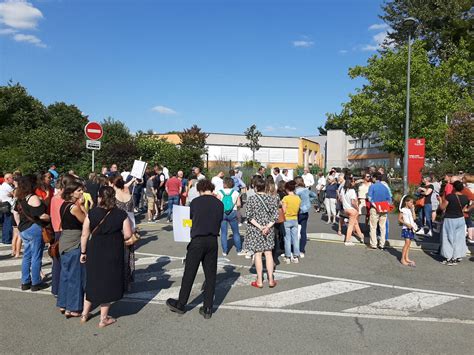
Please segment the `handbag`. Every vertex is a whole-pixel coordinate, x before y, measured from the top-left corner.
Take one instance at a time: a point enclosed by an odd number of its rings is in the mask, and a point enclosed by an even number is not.
[[[424,207],[425,203],[425,196],[422,197],[416,200],[415,206],[420,208]]]
[[[57,260],[60,256],[59,249],[59,237],[57,241],[55,238],[55,241],[53,243],[52,242],[48,248],[48,255],[52,258],[56,258]],[[63,214],[59,217],[61,217],[59,228],[59,230],[62,230],[62,221],[65,213],[68,207],[67,206],[64,210]]]
[[[393,204],[387,201],[384,201],[380,202],[374,202],[375,208],[378,214],[379,213],[387,213],[391,212],[394,208]]]
[[[284,209],[280,207],[278,210],[278,219],[276,223],[280,223],[280,224],[285,222],[286,221],[285,214],[283,210]]]
[[[9,202],[0,202],[0,213],[5,214],[11,212],[11,206]]]

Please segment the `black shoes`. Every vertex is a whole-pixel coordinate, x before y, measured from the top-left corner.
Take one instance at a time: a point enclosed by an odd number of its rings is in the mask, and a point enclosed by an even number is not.
[[[212,316],[212,308],[207,308],[203,306],[199,308],[199,314],[203,316],[206,319],[210,319]]]
[[[41,284],[33,285],[31,287],[31,291],[34,292],[39,291],[45,289],[49,287],[49,285],[45,283],[39,283]]]
[[[29,290],[31,287],[31,283],[26,283],[28,284],[21,284],[21,290],[24,291]]]
[[[166,302],[166,304],[171,311],[182,315],[183,314],[186,312],[185,308],[186,307],[180,304],[179,304],[178,300],[171,298],[169,298]]]

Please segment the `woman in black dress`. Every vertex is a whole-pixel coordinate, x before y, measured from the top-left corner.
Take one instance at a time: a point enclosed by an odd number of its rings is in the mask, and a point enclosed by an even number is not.
[[[132,234],[131,226],[126,212],[116,207],[115,190],[107,185],[99,190],[98,206],[90,211],[84,223],[81,240],[81,262],[86,264],[87,275],[86,292],[81,322],[85,323],[88,319],[92,304],[100,304],[100,318],[99,327],[105,327],[117,321],[109,316],[110,303],[120,300],[123,296],[124,290],[124,241],[130,238]]]

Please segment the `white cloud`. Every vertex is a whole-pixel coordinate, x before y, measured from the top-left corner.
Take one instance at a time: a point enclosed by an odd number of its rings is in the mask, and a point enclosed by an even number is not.
[[[368,44],[364,46],[360,49],[363,51],[375,51],[379,49],[379,47],[374,45],[372,45]]]
[[[17,31],[17,30],[9,28],[4,28],[0,29],[0,35],[10,35],[18,32]]]
[[[176,115],[177,113],[176,111],[170,108],[163,106],[156,106],[151,109],[151,110],[155,112],[157,112],[164,115]]]
[[[282,131],[286,131],[290,130],[292,131],[297,130],[297,128],[289,125],[279,126],[273,126],[269,125],[264,128],[264,131],[269,132]]]
[[[348,52],[348,50],[343,49],[338,51],[340,52],[338,53],[343,54],[347,54]]]
[[[13,39],[18,42],[23,42],[30,43],[38,47],[45,48],[47,47],[39,38],[33,35],[27,35],[20,33],[13,35]]]
[[[7,0],[0,4],[0,23],[4,23],[3,24],[14,29],[37,29],[38,21],[42,19],[43,15],[40,10],[36,8],[30,3],[25,0]]]
[[[385,30],[389,28],[389,25],[388,25],[384,23],[380,24],[374,24],[372,25],[367,29],[372,30]]]
[[[314,42],[309,40],[297,40],[292,42],[294,47],[299,47],[308,48],[313,46],[314,44]]]

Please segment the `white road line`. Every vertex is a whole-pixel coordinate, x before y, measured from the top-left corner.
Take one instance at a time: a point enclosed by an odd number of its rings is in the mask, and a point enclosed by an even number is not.
[[[253,298],[238,301],[229,303],[229,305],[260,307],[269,307],[280,308],[306,302],[341,294],[370,287],[365,285],[346,282],[334,281],[299,288]]]
[[[138,255],[153,257],[160,258],[166,258],[172,260],[182,260],[185,258],[183,257],[178,257],[166,255],[155,254],[151,253],[147,253],[139,252],[135,251],[135,254]]]
[[[15,259],[11,258],[13,259],[4,260],[0,260],[0,267],[7,267],[14,266],[18,266],[22,264],[22,259]],[[47,260],[43,260],[42,265],[47,265],[51,264],[51,259]]]
[[[342,278],[326,276],[321,275],[304,273],[279,270],[280,273],[284,274],[288,274],[313,278],[320,279],[349,282],[361,284],[371,286],[410,291],[415,292],[422,292],[434,294],[450,296],[469,299],[474,299],[473,295],[458,294],[440,291],[429,290],[416,288],[406,287],[386,284],[364,281]]]
[[[11,251],[12,253],[11,249],[9,250],[0,250],[0,256],[4,256],[11,255]]]
[[[280,270],[279,269],[278,273],[284,274],[307,277],[327,280],[336,281],[340,281],[356,283],[372,286],[394,289],[409,291],[414,292],[422,292],[450,296],[463,298],[470,299],[474,299],[474,295],[456,294],[447,292],[430,290],[415,288],[386,284],[364,281],[343,278],[326,276],[322,275],[288,271]],[[247,265],[242,265],[229,263],[227,264],[239,268],[251,268]],[[178,257],[170,256],[168,257],[182,260],[183,258]],[[142,253],[150,256],[156,256],[158,257],[162,255],[148,254]]]
[[[184,271],[184,268],[180,268],[176,269],[166,270],[161,270],[154,272],[141,273],[136,271],[134,275],[135,282],[138,283],[151,281],[155,281],[160,279],[175,278],[182,276]]]
[[[395,316],[408,316],[414,313],[421,312],[454,300],[459,299],[459,297],[429,294],[429,293],[412,292],[412,293],[405,294],[400,296],[380,301],[367,305],[348,309],[343,311],[349,313],[386,315]]]
[[[157,257],[153,256],[154,257],[150,257],[140,258],[136,259],[135,264],[137,266],[143,265],[160,264],[167,264],[175,260],[173,260],[164,256]]]
[[[8,272],[0,273],[0,281],[15,280],[20,280],[21,278],[21,271],[15,271],[11,272]],[[42,269],[42,271],[46,274],[50,273],[52,271],[50,268]]]

